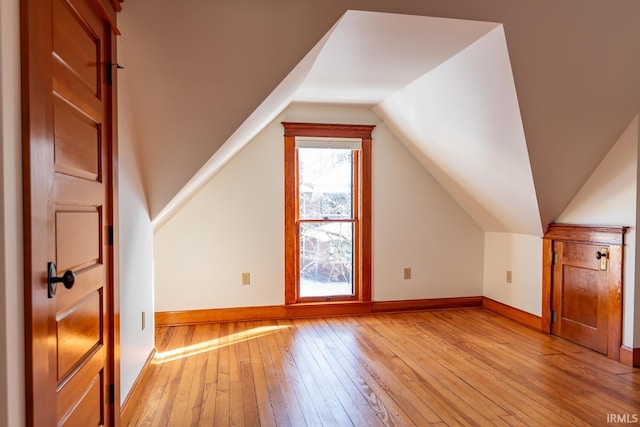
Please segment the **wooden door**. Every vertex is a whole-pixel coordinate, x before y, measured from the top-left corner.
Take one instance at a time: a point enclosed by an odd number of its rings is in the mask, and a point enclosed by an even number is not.
[[[554,272],[552,304],[553,316],[551,328],[553,334],[567,339],[607,355],[608,313],[609,286],[608,279],[608,257],[609,247],[605,246],[565,242],[554,242],[554,251],[557,262],[554,266]]]
[[[110,64],[115,54],[112,22],[115,15],[98,0],[27,0],[22,2],[23,74],[23,115],[25,202],[25,273],[27,416],[29,425],[97,426],[114,424],[118,417],[114,416],[115,378],[114,334],[115,328],[112,236],[113,212],[113,176],[112,172],[114,103]],[[66,282],[54,283],[66,273]]]
[[[549,230],[545,235],[545,244],[544,263],[551,266],[545,274],[543,285],[543,308],[542,323],[549,326],[549,332],[604,354],[613,359],[619,360],[622,320],[622,264],[624,227],[597,227],[551,224]],[[545,300],[549,305],[549,309],[545,310]]]

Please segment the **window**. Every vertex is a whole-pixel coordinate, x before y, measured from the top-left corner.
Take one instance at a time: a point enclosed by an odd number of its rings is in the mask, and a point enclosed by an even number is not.
[[[375,126],[296,123],[285,122],[285,239],[285,303],[290,304],[304,302],[331,301],[371,301],[371,280],[370,276],[371,240],[371,132]]]

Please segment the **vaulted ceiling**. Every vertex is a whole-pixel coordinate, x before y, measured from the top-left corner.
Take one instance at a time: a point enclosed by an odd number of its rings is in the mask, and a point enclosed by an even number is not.
[[[585,0],[518,2],[507,0],[472,1],[378,0],[288,0],[228,2],[138,0],[125,4],[120,20],[121,36],[120,51],[139,140],[139,151],[151,216],[157,220],[182,204],[291,101],[361,104],[371,106],[423,164],[485,230],[537,234],[560,213],[633,117],[640,111],[640,3],[634,0],[593,1]],[[348,8],[388,13],[347,12]]]

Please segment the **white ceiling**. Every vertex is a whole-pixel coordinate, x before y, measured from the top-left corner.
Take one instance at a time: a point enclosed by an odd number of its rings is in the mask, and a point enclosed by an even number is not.
[[[540,235],[542,228],[504,34],[501,24],[407,15],[354,11],[348,11],[306,57],[178,194],[156,219],[156,224],[161,224],[203,185],[256,134],[292,101],[330,103],[365,104],[375,106],[374,110],[401,139],[432,174],[484,230]]]
[[[432,70],[465,48],[499,24],[396,14],[355,11],[348,11],[333,29],[304,81],[297,90],[294,97],[296,101],[337,103],[377,104],[408,84]]]
[[[633,0],[538,0],[534,2],[455,0],[444,2],[429,0],[297,0],[225,2],[138,0],[126,3],[120,17],[119,60],[126,68],[118,73],[128,84],[132,116],[149,210],[156,223],[191,196],[268,123],[294,100],[359,103],[371,106],[452,195],[487,230],[517,230],[538,235],[536,223],[546,224],[556,219],[640,108],[640,2]],[[454,147],[475,155],[474,162],[462,168],[449,150]],[[535,212],[529,174],[533,179],[540,219],[534,221]],[[525,204],[529,216],[521,217],[510,205]],[[485,48],[494,54],[486,58],[472,59]],[[386,13],[346,12],[349,7]],[[478,188],[477,181],[491,181],[494,185]]]

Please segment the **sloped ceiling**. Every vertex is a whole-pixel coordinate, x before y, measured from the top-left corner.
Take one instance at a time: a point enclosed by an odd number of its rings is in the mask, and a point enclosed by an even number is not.
[[[123,34],[120,43],[121,59],[130,85],[144,178],[152,219],[184,199],[282,109],[295,98],[318,101],[378,104],[375,110],[393,128],[416,155],[486,230],[500,229],[537,234],[540,227],[556,218],[640,108],[640,25],[640,3],[632,0],[595,1],[581,0],[521,2],[506,0],[455,0],[447,2],[404,0],[389,2],[381,0],[299,0],[224,2],[140,0],[125,4],[119,23]],[[518,118],[500,107],[497,117],[509,117],[502,141],[513,139],[508,147],[495,142],[490,150],[501,174],[519,177],[506,183],[518,187],[511,192],[503,183],[500,197],[494,200],[457,175],[456,166],[436,157],[440,137],[463,139],[472,133],[489,143],[501,130],[473,128],[482,124],[468,107],[459,103],[455,110],[470,124],[465,132],[435,127],[413,126],[399,105],[439,112],[435,97],[443,88],[432,83],[444,59],[451,58],[464,62],[468,47],[496,29],[505,34],[526,141],[518,127]],[[342,48],[358,41],[348,32],[358,26],[339,27],[347,8],[414,15],[415,24],[378,21],[379,37],[366,44],[362,57],[347,56],[338,61],[350,70],[314,68],[331,49],[323,49],[333,43]],[[419,25],[419,16],[455,18],[472,21],[445,36],[434,20],[429,26]],[[363,83],[359,60],[379,56],[380,66],[366,92],[352,83]],[[519,192],[525,193],[526,211],[538,218],[505,223],[504,218],[517,218],[513,213],[505,216],[508,202],[520,206]],[[418,32],[408,43],[400,36],[405,32]],[[485,100],[495,102],[496,96],[484,93]],[[504,103],[513,107],[513,96]],[[503,23],[504,29],[489,22]],[[449,93],[456,88],[449,82]]]
[[[355,11],[347,11],[332,29],[303,82],[295,91],[295,100],[306,102],[350,103],[376,105],[407,85],[431,71],[472,44],[500,24],[492,23],[396,14]]]
[[[502,27],[498,27],[446,62],[381,102],[373,109],[392,127],[418,159],[485,231],[541,235],[542,229],[526,143]]]

